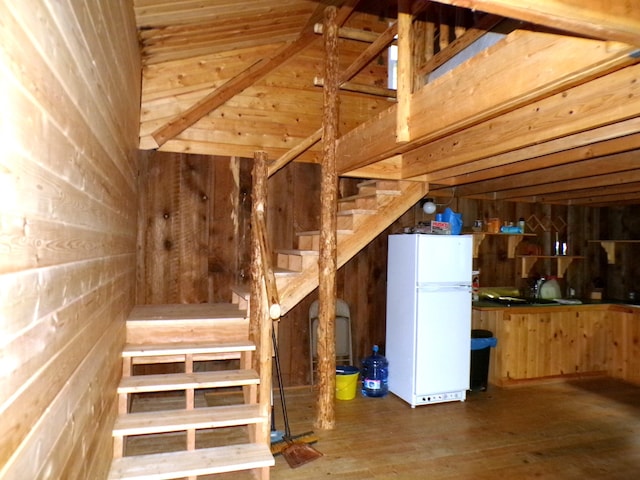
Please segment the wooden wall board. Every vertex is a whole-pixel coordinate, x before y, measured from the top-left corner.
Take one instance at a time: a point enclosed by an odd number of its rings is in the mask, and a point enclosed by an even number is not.
[[[124,319],[134,302],[136,238],[136,153],[140,64],[132,12],[115,4],[35,1],[27,3],[1,2],[0,13],[3,19],[0,83],[2,87],[2,135],[7,153],[2,160],[2,222],[0,226],[2,285],[1,355],[5,360],[1,407],[0,474],[3,478],[80,477],[87,471],[104,471],[111,457],[109,448],[89,452],[87,446],[110,444],[115,407],[115,387],[121,372],[120,353],[124,339]]]

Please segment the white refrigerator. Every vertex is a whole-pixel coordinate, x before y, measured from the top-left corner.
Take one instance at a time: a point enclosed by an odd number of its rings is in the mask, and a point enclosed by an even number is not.
[[[398,234],[388,236],[387,296],[386,313],[386,356],[389,363],[388,390],[407,402],[412,406],[465,400],[470,380],[472,245],[472,235],[463,235]]]

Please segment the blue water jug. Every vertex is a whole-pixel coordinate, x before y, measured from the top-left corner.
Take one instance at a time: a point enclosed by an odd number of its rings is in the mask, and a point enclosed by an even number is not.
[[[374,345],[372,355],[363,360],[362,365],[362,395],[368,397],[384,397],[388,392],[388,362],[384,356],[378,354],[378,346]]]

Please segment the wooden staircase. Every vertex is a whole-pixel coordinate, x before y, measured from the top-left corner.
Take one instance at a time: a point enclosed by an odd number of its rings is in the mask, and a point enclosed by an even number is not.
[[[258,373],[250,367],[256,347],[248,340],[248,321],[245,311],[236,304],[152,305],[134,307],[127,322],[127,343],[123,352],[123,376],[118,389],[120,411],[113,430],[114,446],[114,458],[109,479],[171,479],[246,470],[252,470],[257,478],[268,479],[270,466],[275,464],[265,435],[269,424],[268,410],[257,403],[256,388],[260,381]],[[186,432],[185,449],[175,452],[161,452],[127,457],[126,440],[141,435],[169,435],[174,432]],[[184,392],[184,408],[172,410],[135,411],[134,397],[174,391]],[[225,427],[241,429],[238,436],[247,437],[245,441],[235,444],[209,447],[196,444],[196,431]],[[216,406],[196,406],[196,394],[203,389],[235,391],[235,397],[241,396],[241,403]],[[184,373],[134,375],[135,366],[177,362],[184,364]],[[230,360],[239,360],[239,368],[221,369],[220,364],[228,364]],[[211,368],[194,368],[194,364]]]
[[[358,194],[340,199],[338,204],[337,235],[337,266],[340,267],[353,257],[392,223],[420,200],[427,193],[426,185],[422,182],[387,180],[367,180],[358,184]],[[283,315],[298,303],[318,285],[318,261],[320,238],[320,231],[297,232],[297,249],[276,251],[276,279]]]
[[[249,322],[247,316],[249,291],[236,289],[232,304],[162,305],[136,306],[127,321],[127,341],[123,354],[123,377],[118,388],[119,414],[113,430],[114,456],[109,479],[171,479],[245,470],[253,470],[255,478],[269,479],[269,467],[275,464],[269,448],[269,399],[258,401],[257,388],[261,377],[251,368],[255,347],[249,340]],[[338,267],[345,263],[426,194],[423,183],[373,180],[359,183],[359,194],[340,200],[338,218]],[[318,285],[319,231],[298,232],[297,248],[276,252],[276,281],[283,314],[295,305]],[[170,434],[174,432],[186,432],[185,448],[177,452],[166,452],[127,456],[127,439],[142,435]],[[174,391],[184,391],[184,407],[176,410],[135,411],[134,397]],[[231,427],[246,430],[246,440],[235,445],[201,446],[196,441],[197,430]],[[242,390],[242,403],[219,406],[196,406],[196,392],[203,389],[230,389]],[[184,365],[183,373],[135,375],[135,366],[178,362]],[[239,360],[239,368],[231,370],[194,371],[194,365],[230,363],[227,360]]]

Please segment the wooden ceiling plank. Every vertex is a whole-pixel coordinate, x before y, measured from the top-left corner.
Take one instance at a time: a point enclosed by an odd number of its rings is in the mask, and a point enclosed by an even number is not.
[[[514,198],[531,196],[539,197],[546,194],[576,190],[600,188],[640,181],[640,169],[623,171],[591,177],[554,182],[550,181],[543,185],[525,186],[495,193],[494,200],[509,200],[513,201]]]
[[[440,169],[468,163],[477,159],[486,158],[528,146],[560,138],[608,124],[612,124],[636,117],[640,107],[640,65],[634,65],[518,109],[416,150],[405,155],[405,175],[409,177]],[[566,139],[565,149],[575,147]],[[605,97],[602,92],[608,92]]]
[[[567,202],[574,204],[587,204],[603,197],[621,197],[640,199],[640,182],[630,182],[630,183],[619,185],[603,186],[596,189],[590,189],[574,190],[542,195],[537,197],[538,201],[546,203]]]
[[[555,154],[564,155],[568,145],[574,146],[571,150],[577,158],[586,158],[633,149],[638,137],[634,133],[640,131],[640,118],[634,118],[624,121],[581,132],[557,139],[551,140],[486,158],[427,173],[430,182],[456,185],[482,181],[496,177],[495,169],[500,169],[502,174],[517,174],[528,170],[528,158],[536,168],[542,168],[553,164]]]
[[[599,155],[595,158],[576,161],[576,152],[566,151],[552,155],[556,164],[543,167],[536,166],[540,161],[549,159],[538,159],[522,162],[521,168],[527,170],[516,174],[510,174],[500,168],[494,169],[494,179],[457,186],[457,195],[464,196],[511,189],[516,185],[537,185],[547,183],[551,178],[553,182],[636,169],[639,165],[637,151]],[[635,143],[640,146],[640,134],[636,134]]]
[[[640,46],[640,10],[633,1],[571,0],[433,0],[434,2],[476,10],[546,26],[554,29],[558,28],[581,35],[607,40],[619,41],[633,45]]]
[[[339,172],[346,172],[416,147],[512,110],[636,61],[628,55],[635,49],[622,45],[613,45],[598,41],[560,36],[535,32],[516,31],[485,51],[412,94],[411,133],[412,142],[398,147],[395,141],[395,121],[396,109],[392,108],[344,135],[339,142]],[[456,106],[443,110],[442,105]],[[575,55],[575,51],[581,51],[582,55]],[[442,114],[434,117],[434,111]]]
[[[201,118],[267,74],[271,71],[285,62],[301,50],[309,45],[316,38],[311,34],[300,36],[296,42],[286,45],[270,57],[261,60],[252,65],[241,74],[228,81],[184,112],[154,132],[152,135],[159,147],[195,123]]]

